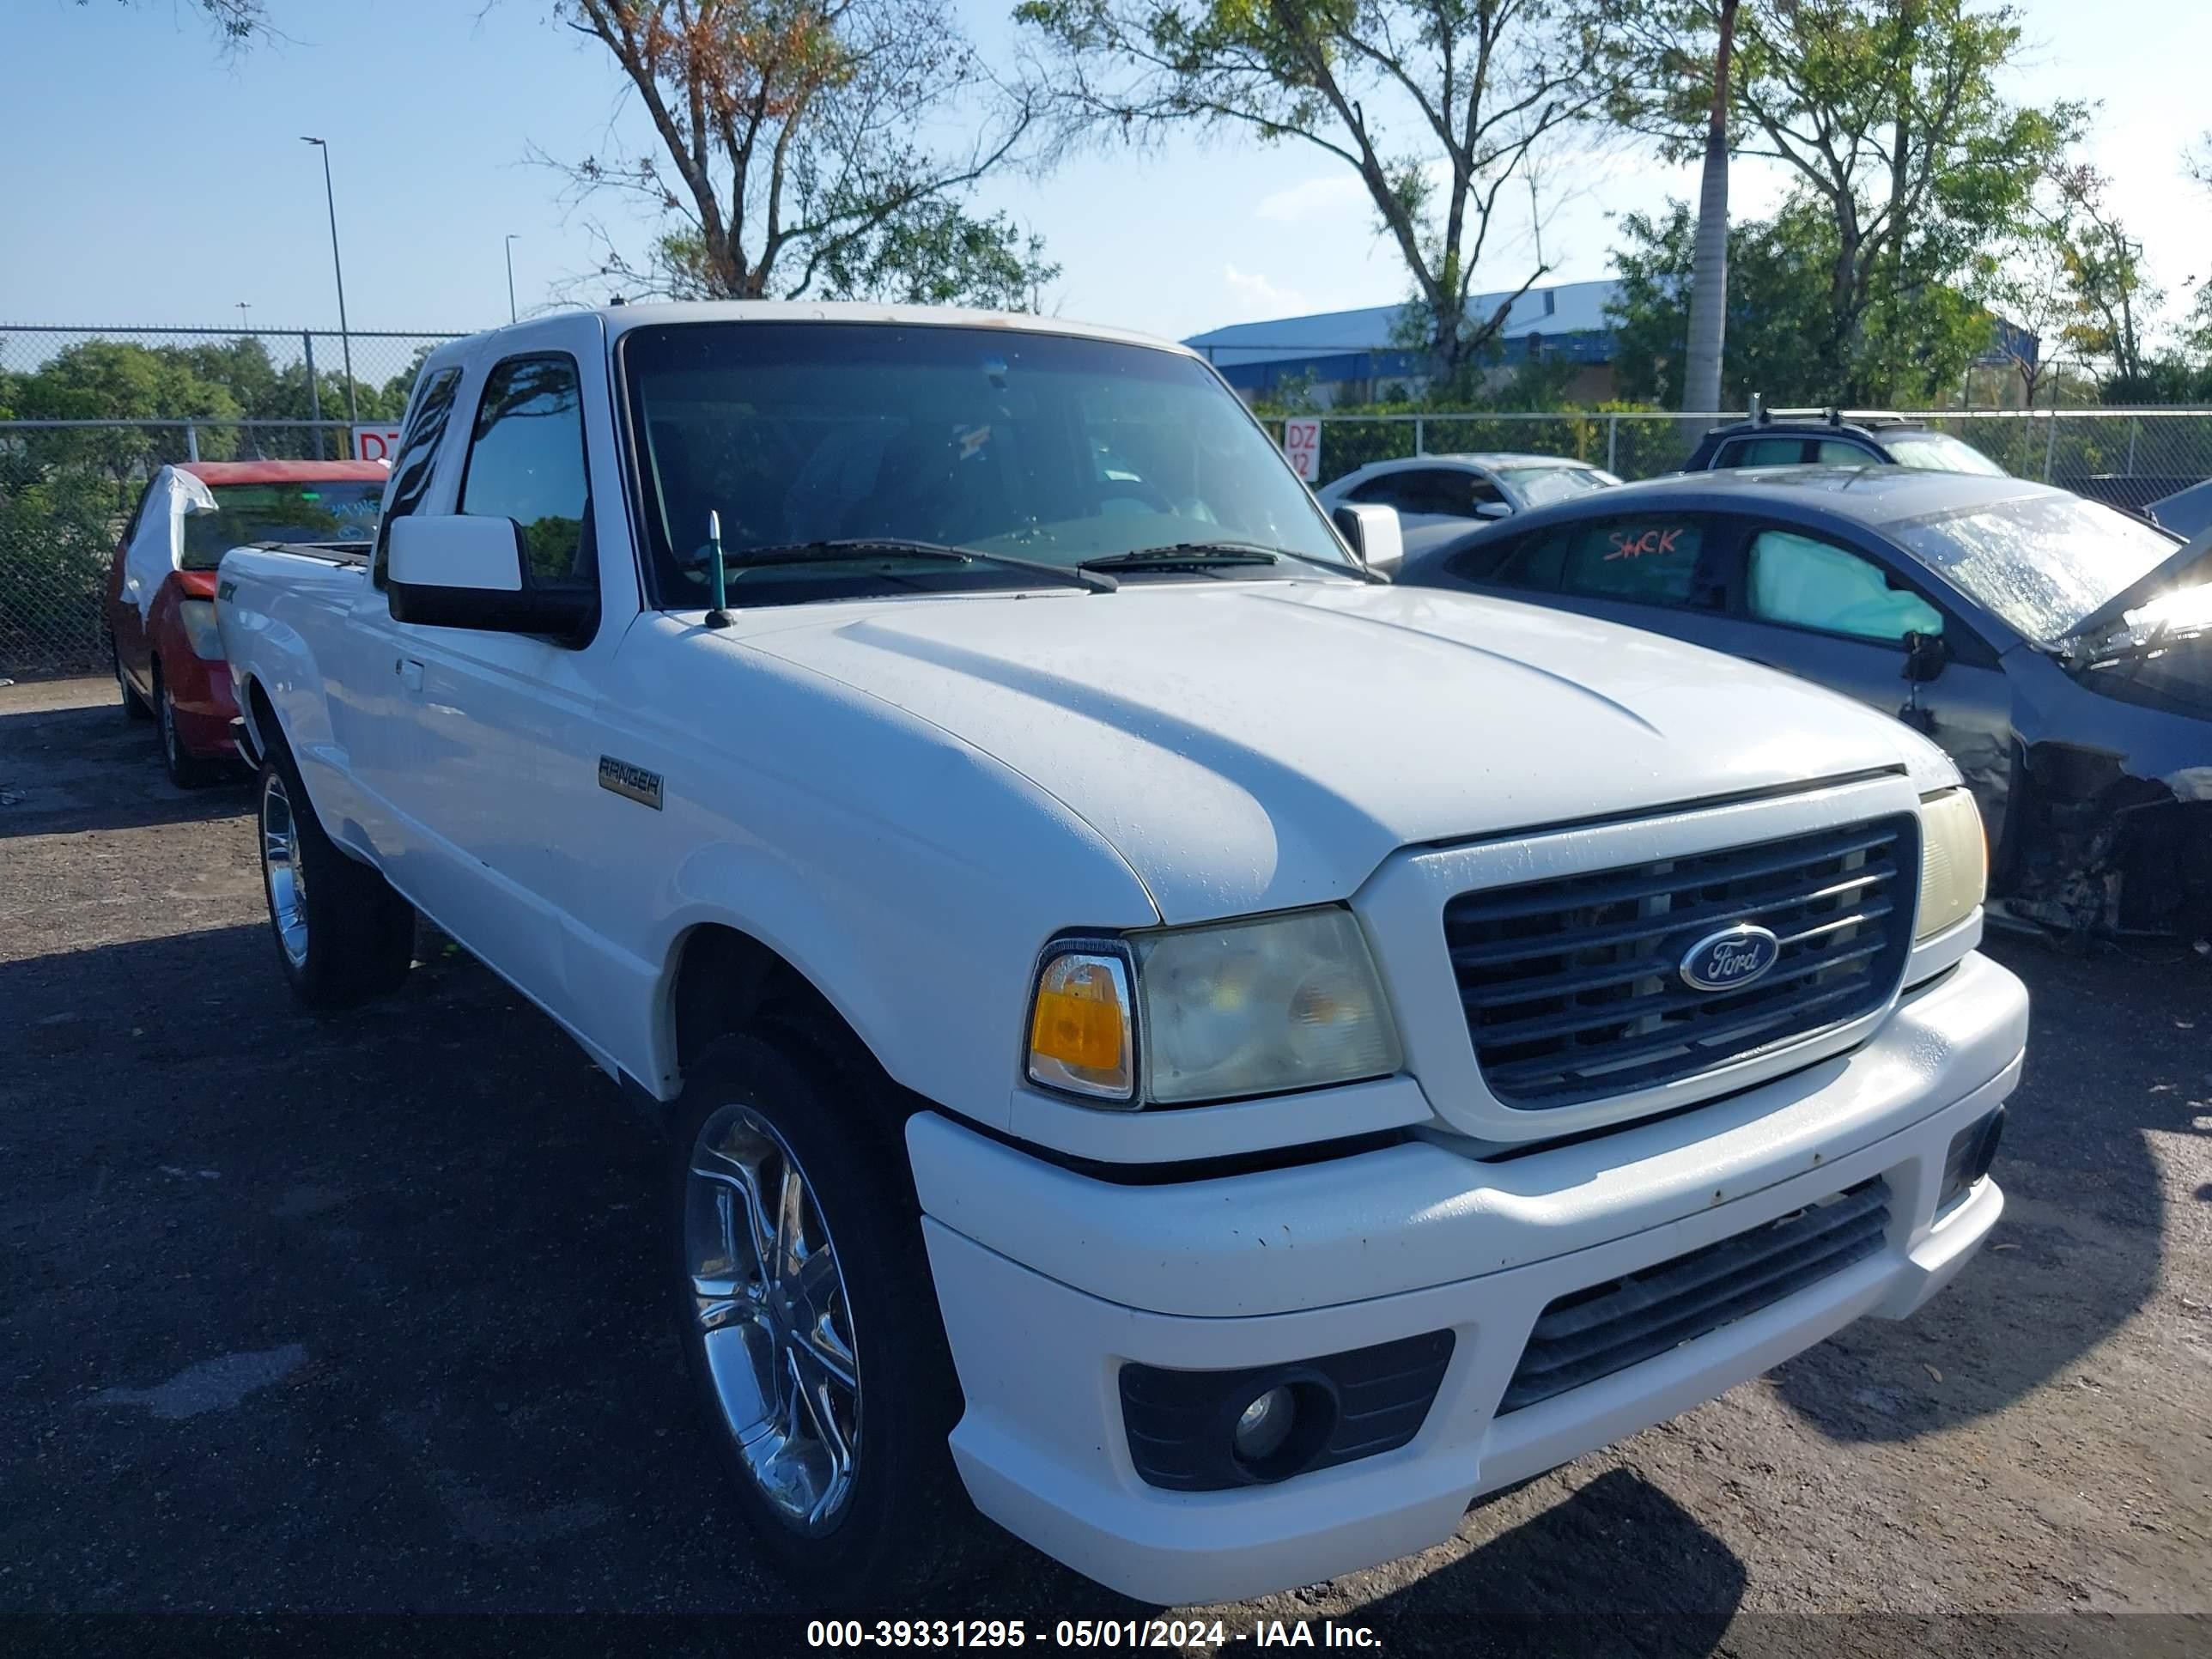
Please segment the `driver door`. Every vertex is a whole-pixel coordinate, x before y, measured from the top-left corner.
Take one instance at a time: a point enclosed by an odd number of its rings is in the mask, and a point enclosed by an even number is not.
[[[2011,690],[1994,651],[1927,588],[1868,547],[1854,546],[1793,526],[1753,526],[1744,539],[1736,574],[1737,602],[1726,628],[1734,638],[1724,648],[1828,687],[1899,719],[1925,733],[1953,757],[1982,807],[1992,846],[2000,845],[2008,786],[2012,739]],[[1935,678],[1917,682],[1905,678],[1908,633],[1940,638],[1944,659]]]

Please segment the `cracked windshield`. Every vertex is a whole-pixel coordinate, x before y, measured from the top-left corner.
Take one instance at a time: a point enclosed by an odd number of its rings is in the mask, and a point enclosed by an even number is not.
[[[661,604],[684,609],[708,602],[710,524],[719,524],[732,605],[1085,580],[1220,580],[1356,574],[1316,503],[1267,437],[1203,363],[1178,354],[1111,342],[1004,329],[745,324],[636,330],[621,343],[623,371],[645,481],[649,534]]]

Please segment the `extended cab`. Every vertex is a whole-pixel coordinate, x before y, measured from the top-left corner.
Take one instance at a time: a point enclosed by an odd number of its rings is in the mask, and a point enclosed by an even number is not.
[[[561,314],[442,347],[421,370],[373,555],[235,550],[222,563],[218,619],[260,774],[261,845],[278,960],[306,1002],[329,1007],[400,983],[419,908],[533,1000],[670,1127],[670,1286],[711,1434],[767,1554],[822,1595],[861,1600],[927,1581],[986,1516],[1080,1571],[1139,1598],[1209,1601],[1327,1577],[1443,1540],[1472,1500],[1707,1400],[1861,1317],[1911,1314],[1975,1254],[2002,1204],[1987,1173],[2027,1032],[2022,987],[1978,951],[1985,848],[1954,763],[1901,724],[1793,678],[1599,620],[1374,579],[1212,368],[1179,347],[1041,319],[872,307],[717,304]]]

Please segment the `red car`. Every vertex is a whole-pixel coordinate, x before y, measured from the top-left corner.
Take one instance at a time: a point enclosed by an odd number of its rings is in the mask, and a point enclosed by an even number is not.
[[[114,669],[126,710],[136,719],[159,719],[165,763],[173,782],[187,788],[207,781],[238,754],[231,725],[237,710],[213,615],[218,564],[230,547],[255,544],[362,545],[374,540],[388,468],[374,461],[190,462],[164,467],[149,481],[117,547],[108,582],[106,607]]]

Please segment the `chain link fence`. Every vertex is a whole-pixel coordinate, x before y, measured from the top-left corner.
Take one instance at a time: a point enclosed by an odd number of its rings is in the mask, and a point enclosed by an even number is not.
[[[350,457],[355,425],[387,427],[399,420],[420,360],[452,333],[336,332],[252,328],[109,329],[0,325],[0,678],[97,672],[107,665],[103,599],[113,550],[144,483],[164,465],[181,461]],[[1913,418],[1974,445],[2009,471],[2136,511],[2212,475],[2212,410],[2065,410],[1917,415]],[[1327,482],[1370,461],[1429,453],[1513,452],[1572,457],[1636,480],[1679,469],[1719,416],[1473,412],[1377,416],[1322,415],[1319,479]]]
[[[453,333],[200,328],[127,330],[0,325],[0,678],[98,672],[108,662],[103,604],[113,551],[145,483],[164,465],[190,461],[352,458],[355,426],[387,428],[400,419],[421,358]]]
[[[2166,495],[2212,477],[2212,409],[2062,409],[2055,411],[1926,412],[1905,417],[1969,442],[2015,477],[2046,482],[2138,513]],[[1371,462],[1444,453],[1517,453],[1570,458],[1601,466],[1630,481],[1680,470],[1708,429],[1741,416],[1638,413],[1443,413],[1388,416],[1318,415],[1322,436],[1317,483],[1327,483]],[[1267,423],[1280,440],[1284,422],[1273,417]]]

